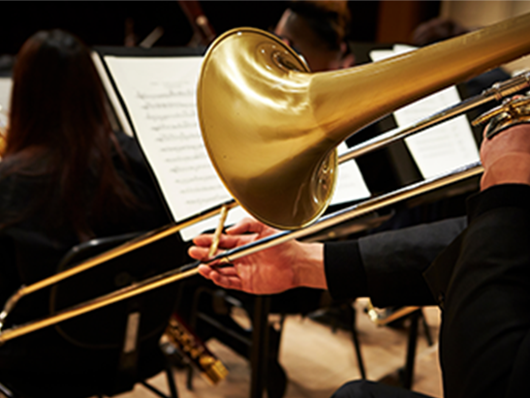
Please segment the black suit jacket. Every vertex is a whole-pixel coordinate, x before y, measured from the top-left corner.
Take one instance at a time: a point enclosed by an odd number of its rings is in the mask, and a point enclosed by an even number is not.
[[[421,305],[437,303],[442,309],[442,324],[440,338],[440,352],[445,398],[523,397],[528,395],[528,372],[530,361],[530,185],[501,185],[489,189],[469,199],[468,226],[459,234],[465,224],[465,220],[455,219],[393,232],[389,235],[375,235],[353,244],[328,244],[325,249],[326,273],[331,294],[343,295],[349,290],[350,298],[370,294],[377,306],[408,304]],[[435,261],[427,265],[431,256]]]
[[[469,226],[436,260],[425,274],[435,295],[443,298],[443,319],[440,340],[441,367],[443,371],[445,396],[449,398],[516,397],[528,396],[528,373],[530,366],[530,185],[501,185],[489,189],[471,199],[469,203]]]
[[[0,231],[0,287],[1,307],[10,295],[23,284],[28,285],[55,273],[60,259],[74,245],[79,243],[77,236],[71,229],[65,228],[49,231],[43,221],[48,215],[37,213],[9,226]],[[100,356],[82,348],[71,347],[51,326],[10,341],[0,348],[0,374],[3,378],[7,371],[20,372],[26,375],[30,372],[41,375],[46,372],[64,380],[77,373],[85,374],[89,371],[104,371],[117,361],[102,361]],[[128,212],[123,223],[108,222],[95,232],[99,238],[131,232],[139,232],[151,230],[168,224],[170,220],[137,145],[135,141],[121,133],[118,137],[122,150],[128,161],[128,169],[117,160],[116,170],[142,204],[140,208]],[[11,174],[9,178],[0,179],[0,218],[18,208],[25,199],[38,194],[46,180]],[[12,315],[8,317],[4,330],[16,324],[32,321],[49,314],[49,293],[46,289],[41,292],[32,293],[20,301]],[[173,262],[174,266],[187,262],[185,247],[179,237],[175,235]],[[49,203],[50,208],[61,207],[61,203]]]

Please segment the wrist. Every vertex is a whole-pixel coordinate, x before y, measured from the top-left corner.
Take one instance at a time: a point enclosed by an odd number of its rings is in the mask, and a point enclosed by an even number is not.
[[[502,156],[497,159],[491,164],[487,166],[481,180],[481,191],[495,185],[506,184],[525,184],[530,185],[530,154],[524,153],[514,153],[512,152]]]
[[[296,260],[297,272],[297,281],[299,286],[322,289],[327,289],[326,277],[324,267],[324,245],[321,243],[307,243],[305,244],[301,244],[301,256]]]

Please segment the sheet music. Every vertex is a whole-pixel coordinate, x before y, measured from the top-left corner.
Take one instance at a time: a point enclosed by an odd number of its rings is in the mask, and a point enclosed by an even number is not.
[[[405,139],[405,142],[423,177],[428,178],[453,170],[459,167],[479,160],[479,152],[470,126],[466,117],[462,115],[449,121],[428,129]],[[395,111],[394,115],[397,125],[402,128],[413,124],[443,109],[460,102],[460,98],[456,87],[452,86],[448,88]],[[397,45],[391,50],[375,50],[370,53],[371,58],[376,61],[414,49],[414,47],[402,45]]]
[[[150,57],[146,58],[115,56],[106,55],[104,59],[128,111],[137,137],[156,176],[174,219],[178,221],[225,202],[231,198],[214,169],[209,158],[200,133],[196,110],[196,97],[195,93],[202,57]],[[355,161],[350,161],[339,166],[337,186],[331,203],[335,204],[368,197],[370,194]],[[190,240],[205,230],[216,228],[218,217],[200,222],[180,232],[184,240]],[[239,206],[228,213],[227,224],[233,224],[248,214]],[[346,144],[341,147],[346,150]]]
[[[12,82],[11,78],[0,78],[0,129],[6,128],[8,120],[8,112],[10,104]]]
[[[350,160],[339,165],[337,184],[335,190],[331,203],[332,204],[337,204],[349,202],[355,200],[367,198],[371,196],[371,194],[366,184],[358,166],[355,160]],[[339,145],[338,150],[339,155],[347,151],[347,147],[344,142]]]
[[[157,178],[164,196],[176,222],[232,199],[218,177],[209,159],[199,130],[196,109],[196,85],[202,57],[150,57],[146,58],[105,56],[105,61],[125,103],[138,139]],[[189,240],[205,230],[216,227],[218,218],[213,218],[182,230],[181,235],[184,240]],[[240,208],[236,211],[230,211],[227,222],[231,224],[244,215],[244,211]]]

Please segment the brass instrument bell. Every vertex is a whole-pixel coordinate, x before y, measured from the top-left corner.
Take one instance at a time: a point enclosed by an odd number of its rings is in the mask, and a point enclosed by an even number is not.
[[[385,115],[420,98],[477,75],[491,68],[530,52],[530,43],[521,37],[530,37],[530,13],[471,33],[374,63],[331,72],[310,73],[306,64],[295,52],[274,35],[254,28],[240,28],[229,31],[219,37],[208,49],[201,70],[197,94],[199,122],[205,144],[213,164],[226,187],[240,205],[262,222],[283,229],[295,229],[309,225],[324,212],[332,197],[337,172],[336,147],[352,133]]]

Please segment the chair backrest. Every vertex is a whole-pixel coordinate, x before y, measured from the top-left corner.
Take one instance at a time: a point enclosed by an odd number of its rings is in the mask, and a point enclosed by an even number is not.
[[[32,344],[39,341],[39,333],[45,340],[39,344],[56,346],[58,355],[63,359],[50,358],[50,374],[56,364],[58,373],[64,371],[65,358],[72,373],[78,373],[81,380],[86,372],[92,380],[86,396],[101,394],[111,396],[132,389],[135,384],[164,370],[166,363],[159,346],[159,341],[174,310],[178,291],[176,284],[171,284],[79,316],[34,333],[26,339]],[[179,260],[184,249],[182,242],[174,236],[169,236],[71,277],[54,285],[49,292],[49,314],[54,313],[130,285],[179,266]],[[64,256],[58,267],[58,272],[74,266],[82,261],[123,243],[137,235],[127,234],[89,241],[74,247]],[[76,395],[71,392],[69,396],[85,396],[82,392]],[[98,392],[92,389],[98,383]],[[48,352],[54,352],[53,348],[47,347]],[[75,358],[69,358],[69,351]]]

